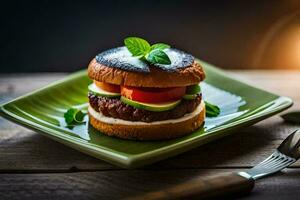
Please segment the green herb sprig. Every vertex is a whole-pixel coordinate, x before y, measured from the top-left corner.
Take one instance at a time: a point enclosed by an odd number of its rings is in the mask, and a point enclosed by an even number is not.
[[[84,116],[87,114],[79,109],[75,108],[71,108],[67,110],[68,111],[64,113],[65,123],[66,121],[67,125],[74,125],[79,123],[83,123],[84,121]]]
[[[141,38],[137,37],[127,37],[124,41],[124,43],[127,48],[131,53],[132,55],[141,58],[139,59],[144,59],[150,63],[155,64],[164,64],[166,65],[171,64],[171,60],[168,56],[163,50],[170,48],[170,46],[166,44],[162,43],[158,43],[151,45],[145,40]]]
[[[206,101],[205,100],[206,115],[208,117],[215,117],[219,115],[220,113],[220,108],[217,106]]]

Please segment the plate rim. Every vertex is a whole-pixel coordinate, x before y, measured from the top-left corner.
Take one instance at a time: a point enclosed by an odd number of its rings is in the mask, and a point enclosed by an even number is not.
[[[71,74],[63,78],[38,89],[15,98],[0,105],[0,115],[5,118],[20,125],[42,134],[43,135],[61,143],[84,153],[105,161],[124,168],[136,168],[144,165],[153,163],[164,159],[187,151],[213,140],[221,138],[230,134],[235,129],[250,125],[260,121],[278,113],[292,106],[293,102],[291,98],[279,95],[249,84],[235,78],[230,77],[225,71],[198,59],[196,60],[206,64],[212,70],[219,75],[242,84],[248,87],[251,87],[264,92],[277,96],[277,98],[267,103],[282,101],[281,103],[270,110],[263,110],[230,123],[218,127],[208,132],[210,134],[205,134],[200,137],[189,138],[171,145],[135,155],[131,155],[118,151],[101,146],[95,146],[91,143],[86,142],[84,139],[73,137],[54,129],[49,128],[37,123],[24,118],[6,109],[5,106],[32,95],[34,95],[39,92],[53,87],[62,84],[67,81],[81,76],[86,73],[86,69],[81,70]],[[220,132],[221,130],[224,134],[215,135],[214,133]],[[254,109],[256,110],[261,107]]]

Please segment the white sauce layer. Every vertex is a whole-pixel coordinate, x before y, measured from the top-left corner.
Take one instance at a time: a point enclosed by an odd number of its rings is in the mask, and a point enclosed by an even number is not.
[[[96,111],[89,105],[88,110],[88,111],[93,117],[102,122],[110,124],[114,124],[131,125],[156,125],[163,124],[176,123],[180,122],[185,121],[194,117],[199,114],[202,110],[204,106],[204,102],[202,100],[201,102],[195,110],[191,113],[189,113],[180,118],[177,119],[173,119],[160,121],[149,122],[151,123],[137,121],[133,122],[134,121],[128,121],[126,120],[109,117],[106,116],[101,113]]]

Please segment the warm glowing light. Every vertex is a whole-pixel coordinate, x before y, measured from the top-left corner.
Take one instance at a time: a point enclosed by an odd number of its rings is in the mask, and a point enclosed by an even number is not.
[[[286,16],[274,23],[258,45],[257,51],[253,59],[253,66],[261,66],[266,68],[289,69],[300,69],[300,12],[296,12]]]
[[[274,64],[277,66],[285,68],[300,69],[300,24],[299,27],[294,27],[287,30],[283,33],[276,43],[278,43],[275,45],[276,51],[273,56],[274,60]]]
[[[294,66],[296,68],[300,69],[300,27],[298,27],[289,35],[290,39],[288,48],[290,49],[290,54],[287,59],[289,60],[290,64],[290,66]]]

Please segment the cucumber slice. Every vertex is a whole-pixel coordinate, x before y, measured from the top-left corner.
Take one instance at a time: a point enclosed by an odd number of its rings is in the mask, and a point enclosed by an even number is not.
[[[180,100],[172,102],[158,104],[144,103],[135,101],[122,96],[121,97],[121,101],[124,103],[139,109],[149,110],[150,111],[159,112],[173,109],[175,107],[182,101]]]
[[[91,83],[88,87],[88,90],[98,96],[101,96],[110,98],[119,97],[120,95],[120,93],[114,93],[103,90],[95,85],[93,82],[92,85]]]
[[[195,94],[187,94],[183,96],[183,99],[190,100],[191,100],[195,99],[197,95]]]
[[[186,94],[197,94],[201,92],[201,88],[200,85],[196,84],[198,85],[192,85],[187,87],[186,92]]]

